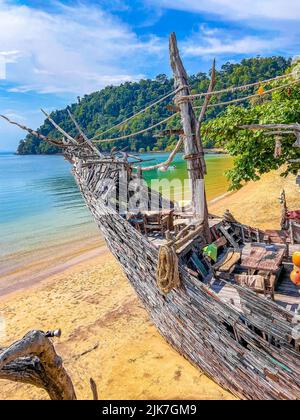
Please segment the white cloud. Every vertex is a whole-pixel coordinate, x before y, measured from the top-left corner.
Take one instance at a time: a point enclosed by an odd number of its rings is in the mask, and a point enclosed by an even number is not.
[[[151,62],[154,56],[160,56],[163,47],[158,37],[150,37],[145,40],[141,40],[124,24],[109,14],[102,11],[100,7],[92,6],[86,6],[80,3],[76,6],[69,7],[58,4],[58,11],[54,14],[23,6],[18,6],[4,0],[0,0],[0,55],[6,59],[7,67],[7,80],[13,86],[10,91],[17,92],[25,92],[31,90],[43,93],[72,93],[79,94],[88,93],[109,84],[117,84],[125,81],[138,79],[142,76],[140,71],[134,70],[138,68],[144,70],[146,62]]]
[[[199,21],[207,19],[206,13],[219,18],[223,24],[216,28],[208,28],[202,25],[199,30],[188,37],[184,44],[184,53],[191,56],[206,56],[228,54],[274,54],[293,55],[298,52],[300,47],[299,38],[300,0],[242,0],[238,1],[230,0],[149,0],[145,0],[150,4],[163,8],[198,13]],[[225,22],[227,29],[220,29]]]
[[[214,28],[213,29],[202,26],[199,32],[194,35],[183,43],[183,51],[185,55],[192,56],[207,56],[227,54],[241,54],[245,55],[250,54],[258,54],[271,52],[276,44],[281,43],[283,40],[266,39],[253,36],[246,36],[237,38],[229,31],[224,32],[224,31]]]
[[[242,0],[238,1],[230,0],[154,0],[147,0],[153,3],[158,4],[162,7],[173,9],[190,11],[195,12],[206,12],[227,17],[233,20],[242,19],[261,18],[265,19],[292,20],[296,21],[300,19],[300,4],[299,0]]]

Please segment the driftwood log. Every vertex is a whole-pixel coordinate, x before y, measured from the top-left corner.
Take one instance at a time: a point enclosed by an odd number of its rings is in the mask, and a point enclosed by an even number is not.
[[[76,394],[71,380],[63,365],[61,357],[57,355],[52,342],[49,337],[57,336],[57,332],[51,332],[45,333],[41,331],[35,330],[28,333],[20,340],[14,343],[7,348],[0,351],[0,379],[4,379],[32,385],[44,389],[52,400],[76,400]]]

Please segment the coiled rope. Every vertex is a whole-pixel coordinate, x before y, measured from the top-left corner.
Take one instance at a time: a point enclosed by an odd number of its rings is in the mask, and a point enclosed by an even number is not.
[[[157,285],[160,291],[164,294],[168,294],[171,290],[180,286],[180,280],[178,264],[178,258],[174,246],[166,245],[162,245],[159,250],[158,262],[157,269]]]

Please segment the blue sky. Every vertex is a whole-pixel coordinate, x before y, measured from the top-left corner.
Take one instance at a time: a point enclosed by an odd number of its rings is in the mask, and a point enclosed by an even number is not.
[[[109,84],[119,84],[128,80],[138,80],[143,77],[151,78],[160,73],[170,74],[168,58],[168,35],[172,30],[177,33],[180,48],[189,73],[208,70],[214,56],[219,67],[228,60],[237,61],[244,57],[259,55],[269,56],[274,55],[294,56],[300,53],[300,0],[242,0],[238,2],[231,0],[95,0],[91,1],[57,0],[0,0],[0,112],[34,128],[43,123],[40,106],[48,110],[59,109],[76,100],[77,96],[97,90]],[[0,121],[0,150],[14,150],[22,134],[19,130]]]

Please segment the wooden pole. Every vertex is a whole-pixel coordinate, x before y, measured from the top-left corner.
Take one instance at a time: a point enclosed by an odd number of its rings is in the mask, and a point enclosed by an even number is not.
[[[207,173],[205,160],[204,159],[204,151],[202,142],[201,137],[201,129],[202,123],[205,117],[206,112],[211,98],[211,92],[212,94],[216,83],[215,74],[216,73],[215,68],[216,63],[214,58],[213,62],[211,74],[211,78],[209,86],[207,93],[209,94],[205,96],[205,98],[204,103],[201,109],[198,119],[196,129],[196,136],[197,146],[201,155],[201,161],[203,172],[205,175]]]
[[[281,215],[281,228],[284,230],[288,229],[287,228],[287,221],[288,223],[287,216],[288,208],[287,206],[285,190],[283,189],[280,196],[280,202],[282,210]]]
[[[300,147],[300,126],[299,122],[294,124],[260,124],[242,125],[237,128],[243,129],[254,130],[278,130],[282,132],[284,131],[288,131],[293,130],[297,140],[296,141],[293,146],[294,147]]]
[[[191,189],[193,210],[195,217],[203,226],[205,238],[209,243],[211,239],[208,222],[208,213],[204,182],[204,169],[201,163],[201,152],[197,144],[196,132],[197,128],[197,120],[191,104],[188,99],[180,101],[181,96],[188,96],[190,93],[188,82],[188,77],[178,51],[176,35],[172,33],[169,40],[170,61],[174,76],[174,86],[176,90],[180,88],[175,98],[175,102],[179,106],[184,135],[184,144],[185,158],[187,162],[187,167],[190,180],[190,185]]]

